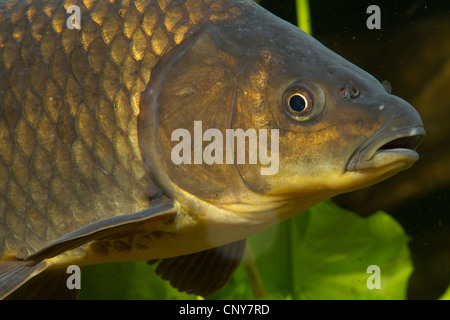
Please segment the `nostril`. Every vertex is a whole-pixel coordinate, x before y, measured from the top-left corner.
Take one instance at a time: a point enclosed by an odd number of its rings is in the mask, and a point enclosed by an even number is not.
[[[339,90],[339,94],[342,98],[346,99],[350,99],[350,94],[348,90],[344,87]]]
[[[351,97],[354,98],[358,97],[360,95],[360,91],[359,88],[358,88],[354,86],[353,85],[351,92]]]
[[[352,86],[351,89],[347,87],[344,87],[340,88],[339,93],[340,97],[345,99],[356,98],[360,95],[360,90],[358,87],[354,86]]]

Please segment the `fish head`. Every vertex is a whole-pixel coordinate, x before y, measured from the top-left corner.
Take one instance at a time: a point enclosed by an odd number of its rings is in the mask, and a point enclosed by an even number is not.
[[[290,198],[310,197],[316,194],[328,197],[372,185],[412,166],[420,158],[416,150],[425,135],[422,121],[417,111],[406,101],[392,94],[374,77],[327,48],[315,39],[298,28],[265,12],[254,10],[254,15],[244,27],[221,29],[230,43],[245,43],[246,50],[244,55],[249,62],[244,67],[242,85],[231,123],[233,128],[265,128],[269,130],[278,130],[279,141],[276,172],[267,175],[261,174],[260,166],[264,165],[237,165],[241,176],[253,191]]]
[[[164,190],[171,192],[185,192],[203,200],[219,205],[243,205],[254,206],[282,200],[303,201],[310,205],[339,194],[374,184],[410,167],[418,158],[417,147],[425,134],[420,116],[412,106],[405,101],[389,93],[381,83],[369,74],[328,49],[312,37],[296,27],[276,17],[254,4],[247,3],[242,15],[230,21],[208,25],[168,55],[156,69],[142,99],[139,132],[140,136],[149,138],[140,141],[143,157]],[[244,133],[246,141],[242,150],[230,131]],[[180,132],[189,133],[190,144],[180,147],[181,137],[185,138]],[[219,154],[223,162],[213,160]],[[178,160],[174,161],[174,148]],[[239,159],[239,152],[243,152],[243,158]]]

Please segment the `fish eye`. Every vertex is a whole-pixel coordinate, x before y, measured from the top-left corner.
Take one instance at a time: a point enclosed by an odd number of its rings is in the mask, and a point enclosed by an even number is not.
[[[288,88],[284,94],[283,100],[283,104],[285,109],[290,116],[296,120],[301,121],[309,120],[309,116],[313,110],[314,102],[311,93],[307,89],[302,86],[297,84],[292,86]]]
[[[290,108],[293,112],[299,113],[303,112],[306,108],[307,107],[307,103],[306,99],[302,95],[297,93],[291,96],[288,103]]]

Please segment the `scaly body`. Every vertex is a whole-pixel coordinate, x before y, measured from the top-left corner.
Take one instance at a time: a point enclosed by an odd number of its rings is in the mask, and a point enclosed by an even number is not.
[[[152,69],[164,55],[205,22],[230,16],[227,12],[231,6],[216,2],[212,6],[203,1],[186,1],[173,1],[140,1],[111,3],[90,1],[76,2],[81,8],[82,25],[80,30],[67,28],[66,22],[70,18],[65,9],[73,2],[51,2],[35,1],[28,5],[23,1],[3,3],[0,27],[0,93],[0,231],[0,255],[1,259],[23,258],[66,233],[98,220],[145,209],[160,191],[153,183],[143,163],[137,140],[137,119],[141,94],[151,77]]]

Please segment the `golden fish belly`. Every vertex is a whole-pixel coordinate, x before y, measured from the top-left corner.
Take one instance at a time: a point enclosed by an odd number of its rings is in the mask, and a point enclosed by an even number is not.
[[[249,213],[248,206],[244,208],[246,213],[235,207],[231,208],[227,207],[220,208],[206,203],[195,203],[196,215],[180,210],[176,216],[168,219],[164,217],[157,221],[151,220],[142,230],[138,230],[133,234],[118,236],[113,239],[102,239],[88,243],[82,247],[68,251],[46,260],[49,268],[58,268],[73,264],[81,266],[109,262],[162,259],[200,252],[245,239],[250,236],[258,233],[288,218],[293,210],[302,210],[324,200],[320,197],[306,201],[280,202],[274,205],[267,204],[253,209],[253,214],[257,213],[257,217]]]
[[[231,1],[79,1],[81,29],[68,29],[67,22],[70,16],[66,11],[70,4],[68,1],[0,1],[0,256],[0,260],[22,259],[63,235],[96,221],[110,217],[138,211],[146,208],[160,191],[153,182],[143,162],[138,142],[137,121],[141,94],[151,77],[153,69],[162,57],[206,23],[223,20],[239,14],[239,9]],[[69,259],[81,259],[86,252],[82,247],[79,252]]]

